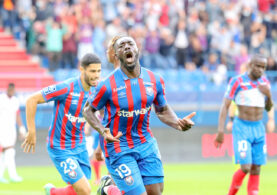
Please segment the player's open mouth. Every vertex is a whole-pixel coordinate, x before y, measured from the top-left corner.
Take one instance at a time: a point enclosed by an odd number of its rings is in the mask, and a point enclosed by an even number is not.
[[[133,63],[134,59],[134,54],[130,51],[129,51],[125,53],[125,58],[128,64],[129,63]]]
[[[127,59],[130,58],[134,57],[133,56],[132,52],[126,52],[125,56],[126,56]]]

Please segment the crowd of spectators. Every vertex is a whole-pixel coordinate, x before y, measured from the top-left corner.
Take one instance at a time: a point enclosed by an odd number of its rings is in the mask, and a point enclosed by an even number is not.
[[[87,52],[93,52],[101,57],[104,68],[113,68],[106,60],[105,54],[107,43],[112,37],[118,34],[128,34],[135,39],[141,51],[141,62],[143,66],[153,68],[184,68],[189,71],[197,70],[218,75],[215,82],[222,82],[220,75],[224,75],[228,70],[239,72],[241,66],[245,65],[253,53],[261,53],[268,57],[269,61],[268,70],[277,70],[277,4],[275,0],[0,0],[1,6],[2,25],[8,30],[14,34],[16,38],[23,42],[28,52],[35,55],[48,57],[49,71],[64,68],[77,68],[77,61]]]

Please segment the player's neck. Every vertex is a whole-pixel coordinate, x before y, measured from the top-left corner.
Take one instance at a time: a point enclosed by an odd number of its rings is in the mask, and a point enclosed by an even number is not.
[[[134,78],[138,78],[140,74],[140,65],[141,64],[137,63],[134,68],[133,70],[129,70],[126,68],[125,68],[124,64],[122,67],[121,65],[121,70],[125,73],[127,77],[131,79]]]
[[[259,78],[254,77],[249,71],[248,73],[248,77],[253,81],[257,81]]]
[[[80,78],[82,86],[85,91],[89,91],[91,86],[90,86],[86,83],[83,75],[81,75],[81,80]]]

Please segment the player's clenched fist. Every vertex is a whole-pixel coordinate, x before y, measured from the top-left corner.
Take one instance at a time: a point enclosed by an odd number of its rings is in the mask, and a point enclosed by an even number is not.
[[[193,112],[191,113],[182,119],[179,119],[178,122],[178,129],[182,131],[185,131],[191,128],[194,124],[194,122],[190,119],[197,114],[195,113],[197,112]]]

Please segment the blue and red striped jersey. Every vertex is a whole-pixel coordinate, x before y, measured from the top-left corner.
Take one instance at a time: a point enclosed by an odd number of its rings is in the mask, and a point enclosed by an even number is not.
[[[114,155],[121,153],[141,144],[152,140],[153,136],[149,124],[149,119],[152,103],[162,107],[166,105],[164,82],[162,78],[149,70],[141,67],[141,72],[138,78],[129,79],[125,73],[119,68],[113,71],[110,76],[105,79],[96,87],[96,91],[93,95],[89,97],[88,101],[92,107],[98,110],[104,108],[105,113],[104,115],[103,124],[105,127],[110,128],[111,134],[115,136],[120,131],[124,134],[120,139],[121,143],[106,143],[105,140],[101,148],[104,148],[106,156]]]
[[[265,107],[265,95],[259,91],[258,86],[260,84],[270,84],[268,79],[264,76],[260,77],[259,79],[254,81],[249,78],[248,73],[243,73],[245,74],[242,74],[232,78],[229,83],[224,97],[229,99],[234,100],[237,105],[247,106],[258,107]]]
[[[46,102],[54,101],[53,117],[51,125],[49,129],[48,137],[47,141],[49,146],[54,149],[75,151],[80,151],[86,148],[84,136],[84,125],[86,121],[82,114],[82,110],[90,94],[95,93],[95,89],[93,86],[89,92],[84,90],[79,76],[75,78],[69,79],[56,85],[51,86],[44,88],[41,92]]]

